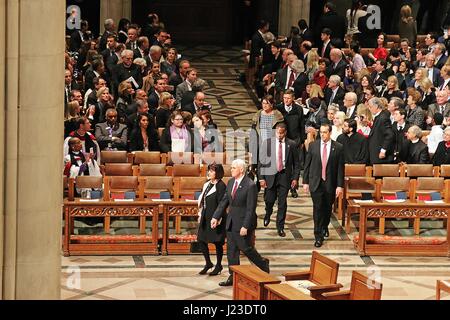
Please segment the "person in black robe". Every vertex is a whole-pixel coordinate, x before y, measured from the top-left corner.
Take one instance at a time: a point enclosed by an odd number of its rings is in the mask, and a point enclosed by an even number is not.
[[[208,274],[212,276],[220,274],[223,268],[221,263],[223,255],[223,247],[225,240],[225,235],[226,231],[223,223],[221,223],[214,229],[211,228],[211,220],[215,211],[224,195],[226,190],[226,186],[222,179],[224,175],[224,170],[222,165],[213,163],[213,164],[208,165],[208,173],[209,181],[206,182],[203,187],[202,193],[199,198],[199,216],[198,220],[199,224],[197,240],[206,262],[205,267],[198,274],[206,274],[209,269],[213,267],[210,257],[208,247],[208,243],[214,243],[216,249],[217,261],[214,270]]]
[[[444,131],[444,140],[439,143],[437,147],[436,151],[433,157],[433,165],[435,166],[439,166],[445,164],[450,164],[450,127],[447,127]]]
[[[351,119],[345,119],[343,127],[343,133],[337,137],[337,142],[343,145],[344,151],[344,155],[345,163],[352,164],[367,164],[369,159],[368,144],[367,139],[361,134],[357,132],[357,124],[355,120]]]
[[[427,145],[421,140],[422,134],[422,130],[418,126],[414,125],[408,129],[407,133],[407,137],[410,142],[408,146],[408,150],[406,162],[408,164],[426,164],[430,163],[430,159]]]

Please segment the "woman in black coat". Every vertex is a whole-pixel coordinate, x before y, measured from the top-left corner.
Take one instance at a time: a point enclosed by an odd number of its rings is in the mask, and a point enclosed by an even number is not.
[[[198,220],[199,224],[197,240],[206,262],[205,266],[198,274],[206,274],[209,269],[213,267],[210,257],[208,247],[208,243],[214,243],[216,249],[217,261],[214,270],[208,274],[212,276],[220,274],[223,268],[221,263],[223,255],[223,247],[225,240],[225,236],[226,230],[224,221],[218,225],[215,229],[211,229],[211,220],[216,209],[226,191],[226,186],[222,179],[224,175],[224,170],[222,165],[213,163],[208,166],[208,173],[209,181],[206,182],[203,187],[202,193],[199,198],[199,216]]]
[[[130,151],[159,151],[158,142],[158,137],[156,132],[153,127],[150,123],[150,117],[146,113],[142,113],[138,115],[137,121],[138,125],[131,133],[130,136]]]
[[[435,166],[439,166],[445,164],[450,164],[450,129],[448,126],[444,131],[444,140],[439,143],[437,147],[436,151],[433,157],[433,165]]]

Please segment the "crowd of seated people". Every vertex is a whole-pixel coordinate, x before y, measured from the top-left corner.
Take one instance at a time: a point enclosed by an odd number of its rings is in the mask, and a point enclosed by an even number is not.
[[[329,123],[333,126],[332,139],[343,142],[347,161],[371,165],[375,163],[422,163],[447,164],[450,144],[446,142],[445,132],[450,123],[450,23],[445,22],[440,33],[431,32],[425,37],[417,37],[416,22],[407,4],[400,9],[399,35],[389,37],[381,30],[368,30],[364,25],[370,16],[362,1],[353,1],[353,6],[347,12],[347,17],[340,17],[333,3],[325,3],[323,14],[315,25],[314,36],[304,20],[300,20],[297,27],[293,26],[289,37],[268,37],[270,26],[267,21],[260,21],[258,29],[252,39],[252,49],[250,53],[249,70],[255,70],[255,81],[251,85],[260,99],[262,110],[256,114],[253,123],[255,128],[263,139],[272,122],[285,121],[289,131],[300,126],[302,136],[298,144],[305,154],[309,142],[320,138],[318,131],[321,123]],[[301,109],[304,116],[292,121],[285,115],[291,115]],[[294,98],[293,104],[286,104],[284,100],[285,93],[293,94]],[[280,120],[276,111],[280,111],[285,116]]]
[[[67,45],[65,64],[65,91],[64,152],[66,164],[70,162],[76,165],[81,161],[73,161],[75,148],[77,153],[76,159],[96,160],[99,164],[100,150],[137,151],[193,151],[200,153],[207,151],[221,151],[218,138],[213,129],[217,129],[211,116],[211,106],[206,100],[204,90],[207,83],[198,77],[198,70],[193,68],[188,60],[183,59],[173,44],[170,35],[156,14],[148,14],[148,22],[143,27],[132,23],[126,19],[121,19],[116,30],[113,19],[105,19],[105,32],[97,39],[93,39],[87,21],[83,21],[81,30],[74,31]],[[71,170],[82,174],[89,174],[89,170]]]

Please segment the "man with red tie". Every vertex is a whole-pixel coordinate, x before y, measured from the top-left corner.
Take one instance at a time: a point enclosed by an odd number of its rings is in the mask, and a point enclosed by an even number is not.
[[[306,193],[310,192],[312,197],[313,205],[314,232],[315,240],[314,247],[321,247],[325,237],[329,237],[328,226],[330,221],[332,210],[332,206],[336,198],[343,193],[344,179],[344,155],[342,145],[336,142],[331,140],[331,132],[332,128],[330,124],[322,124],[320,128],[320,135],[321,139],[310,144],[305,162],[303,180],[303,188]]]
[[[279,237],[285,237],[284,227],[287,208],[287,197],[289,189],[297,187],[300,172],[298,146],[294,141],[287,138],[287,126],[283,123],[276,124],[276,137],[265,140],[260,150],[260,156],[258,166],[261,188],[265,188],[264,197],[266,213],[264,219],[264,226],[268,226],[276,199],[278,202],[278,206],[276,222],[277,229]]]
[[[244,160],[237,159],[232,162],[231,169],[232,179],[229,180],[226,191],[211,220],[211,228],[215,229],[220,219],[226,215],[226,225],[225,225],[227,240],[227,253],[228,265],[239,265],[240,261],[239,256],[241,251],[246,255],[248,259],[262,270],[269,273],[269,260],[262,257],[254,247],[252,241],[257,224],[256,208],[257,202],[257,188],[255,183],[246,174],[246,164]],[[227,280],[219,283],[220,286],[230,286],[233,284],[232,271],[229,270],[230,275]],[[228,214],[225,213],[228,207]]]

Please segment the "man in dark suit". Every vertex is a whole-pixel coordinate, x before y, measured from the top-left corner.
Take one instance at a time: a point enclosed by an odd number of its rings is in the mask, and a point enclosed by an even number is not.
[[[144,36],[142,36],[138,38],[137,43],[137,48],[133,50],[133,57],[134,59],[139,58],[143,58],[146,56],[150,46],[148,38]]]
[[[389,76],[393,75],[393,73],[391,69],[385,69],[387,68],[387,64],[386,60],[382,59],[380,59],[376,61],[375,65],[374,70],[371,75],[371,77],[375,86],[385,86],[387,82],[387,80]]]
[[[126,49],[133,51],[134,50],[138,48],[137,42],[138,36],[138,26],[133,24],[131,25],[130,25],[127,32],[128,38],[126,44]]]
[[[321,247],[325,237],[329,236],[328,227],[332,212],[332,206],[336,198],[343,193],[344,179],[344,154],[342,145],[331,140],[331,134],[332,128],[330,124],[322,124],[320,128],[320,140],[317,140],[310,144],[306,157],[303,178],[303,188],[306,193],[311,192],[311,196],[313,201],[313,208],[315,247]]]
[[[133,63],[133,51],[129,50],[124,50],[121,55],[123,63],[117,65],[113,70],[112,79],[113,86],[114,90],[113,91],[115,96],[118,96],[118,85],[123,81],[131,78],[132,77],[134,81],[131,80],[134,89],[140,88],[142,85],[142,78],[141,67]]]
[[[383,109],[383,105],[380,99],[375,97],[368,100],[368,107],[374,118],[372,128],[369,135],[369,150],[370,164],[387,163],[393,163],[393,158],[394,135],[392,128],[389,111]]]
[[[294,141],[286,138],[287,128],[283,122],[276,125],[276,138],[272,137],[264,141],[260,150],[260,160],[258,164],[259,180],[261,188],[265,188],[264,196],[265,208],[264,226],[268,226],[273,211],[273,207],[276,200],[278,201],[278,209],[276,223],[279,237],[285,237],[284,227],[287,208],[287,197],[289,189],[297,187],[300,172],[298,147]]]
[[[186,104],[181,107],[181,111],[185,111],[190,112],[192,116],[196,114],[196,113],[200,111],[205,110],[211,111],[212,106],[209,104],[205,102],[205,94],[201,91],[196,91],[192,103]]]
[[[91,40],[91,34],[89,30],[88,31],[89,26],[87,21],[86,20],[82,20],[80,24],[80,30],[76,30],[71,34],[69,51],[74,52],[78,52],[81,47],[83,43],[83,42]]]
[[[352,92],[347,92],[344,97],[343,103],[344,109],[343,111],[346,113],[346,118],[349,119],[355,119],[355,118],[357,114],[357,108],[356,103],[357,105],[357,97],[356,93]],[[355,130],[354,133],[356,132]]]
[[[343,110],[343,102],[345,95],[345,90],[341,87],[340,86],[341,78],[337,75],[333,75],[329,78],[327,87],[325,90],[324,95],[325,103],[327,107],[331,104],[334,103],[339,105],[341,110],[342,108]]]
[[[342,79],[344,79],[345,75],[345,71],[347,66],[347,62],[343,59],[342,51],[336,48],[332,48],[330,52],[330,58],[331,62],[326,72],[328,78],[332,75],[337,75]]]
[[[228,213],[226,217],[227,249],[227,257],[229,266],[240,264],[239,256],[241,251],[246,255],[248,259],[262,270],[269,273],[269,260],[262,257],[254,247],[252,241],[257,224],[256,208],[257,202],[257,188],[255,183],[245,174],[246,170],[246,164],[244,160],[237,159],[232,162],[231,169],[232,178],[228,182],[227,189],[211,220],[211,228],[215,229],[220,219],[225,216],[225,211],[228,207]],[[230,275],[226,281],[218,283],[221,286],[229,286],[233,285],[232,271],[230,270]]]
[[[347,164],[367,164],[368,162],[369,156],[367,139],[361,134],[357,132],[357,122],[353,119],[345,119],[342,132],[344,132],[335,140],[343,145],[344,155],[346,165]]]
[[[115,36],[115,27],[114,20],[110,18],[109,18],[105,20],[104,25],[105,30],[102,36],[99,41],[99,46],[98,51],[101,52],[107,49],[107,38],[111,36]]]
[[[445,54],[446,50],[446,48],[444,44],[440,43],[437,43],[433,51],[434,56],[435,54],[436,60],[435,67],[439,69],[441,69],[445,64],[449,57]]]
[[[307,65],[308,55],[312,48],[312,43],[309,41],[303,41],[300,46],[300,54],[298,57],[299,59],[303,61],[304,65]]]
[[[257,60],[258,58],[261,54],[261,49],[265,49],[263,48],[267,45],[266,44],[264,40],[263,35],[269,31],[269,22],[265,21],[266,20],[261,20],[258,25],[258,29],[252,37],[251,42],[251,46],[249,63],[249,67],[251,68],[257,66]]]
[[[436,58],[434,54],[431,53],[426,55],[426,62],[427,76],[432,82],[434,87],[438,87],[442,80],[440,73],[440,71],[435,65]]]
[[[422,134],[422,130],[418,126],[414,125],[408,129],[407,133],[407,137],[409,141],[407,155],[406,159],[406,163],[411,164],[426,164],[430,163],[430,159],[427,145],[421,140]]]
[[[154,86],[154,90],[148,95],[148,103],[150,110],[150,112],[153,116],[156,112],[157,107],[158,109],[160,96],[164,91],[165,93],[165,88],[166,84],[165,80],[161,78],[157,78]]]
[[[65,69],[65,103],[68,103],[70,100],[70,94],[72,90],[80,90],[79,86],[75,79],[73,79],[71,71],[69,69]]]
[[[407,157],[407,153],[408,141],[406,137],[406,133],[411,125],[405,121],[406,117],[406,111],[402,108],[394,111],[394,119],[395,121],[392,126],[395,141],[394,154],[394,162],[406,162]]]
[[[332,38],[334,40],[342,46],[344,42],[344,37],[346,33],[346,19],[342,16],[341,16],[336,12],[336,8],[335,4],[331,2],[327,2],[324,7],[324,13],[319,19],[315,28],[317,31],[321,31],[324,28],[328,28],[333,31]]]
[[[331,43],[331,38],[332,30],[328,28],[324,28],[321,33],[320,37],[321,41],[321,43],[318,49],[318,53],[321,58],[323,58],[330,59]]]
[[[300,35],[303,41],[308,41],[312,43],[314,42],[314,35],[310,28],[309,29],[306,20],[302,19],[298,21],[298,26],[300,31]]]

